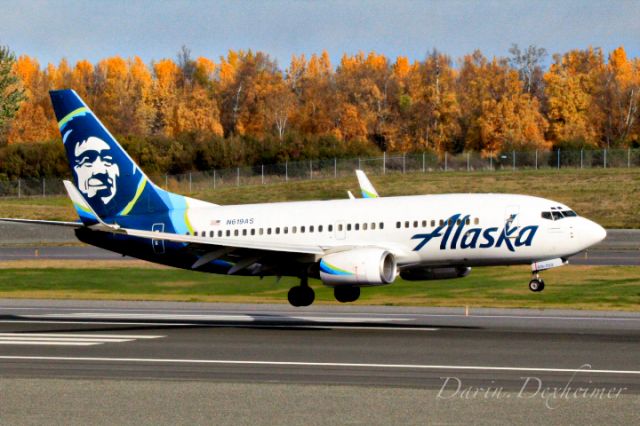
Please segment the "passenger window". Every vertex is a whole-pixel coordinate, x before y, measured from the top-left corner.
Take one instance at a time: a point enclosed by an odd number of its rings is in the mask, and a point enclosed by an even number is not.
[[[221,231],[220,229],[218,232],[218,237],[222,237],[223,233],[222,229]]]
[[[347,228],[346,229],[347,231],[351,231],[352,226],[351,224],[347,224]]]
[[[268,228],[267,230],[267,234],[270,235],[272,234],[272,228]]]
[[[333,231],[333,225],[329,224],[331,225],[328,225],[328,231],[331,232]]]
[[[312,233],[314,232],[314,226],[312,225],[310,226],[309,227],[309,232]]]
[[[235,230],[234,231],[234,236],[238,236],[239,234],[239,230],[237,229]]]
[[[230,237],[231,233],[230,230],[226,230],[226,236],[229,237]]]
[[[243,229],[242,234],[244,236],[248,235],[247,234],[247,229]]]
[[[254,230],[252,227],[250,235],[251,234],[253,237],[255,234],[255,228]]]
[[[343,231],[343,226],[344,225],[340,224],[338,226],[338,231],[341,231],[339,232]]]
[[[293,226],[295,227],[292,227],[292,232],[293,234],[297,233],[297,227]]]
[[[356,223],[354,226],[355,231],[358,231],[360,227],[359,224],[360,223]]]
[[[213,238],[215,235],[214,231],[211,230],[209,233],[210,238]]]
[[[466,225],[470,225],[470,218],[467,218],[465,222]]]
[[[376,228],[376,223],[374,222],[372,223],[371,224],[371,230],[375,230]]]
[[[323,225],[319,225],[318,228],[318,232],[322,232],[323,230]]]
[[[474,220],[474,224],[477,225],[479,224],[479,218],[475,218]]]
[[[300,232],[303,233],[305,233],[305,226],[301,226],[300,228]]]
[[[422,222],[422,227],[426,227],[427,226],[427,222],[428,221],[424,220]]]
[[[259,235],[263,235],[264,231],[264,230],[263,228],[259,228]]]
[[[397,221],[399,222],[396,222],[396,228],[401,228],[401,222]]]
[[[436,220],[431,220],[431,227],[435,227],[436,222],[434,221]]]
[[[379,223],[379,228],[380,230],[384,229],[384,223],[382,222]]]
[[[440,226],[443,226],[444,224],[444,220],[441,219],[439,222]]]
[[[362,228],[365,232],[368,228],[368,225],[369,224],[365,223],[362,225]]]
[[[418,221],[414,221],[413,223],[413,227],[416,228],[418,227],[418,223],[420,223]]]
[[[448,221],[448,225],[450,226],[453,225],[453,219],[449,219]]]
[[[283,233],[286,234],[288,234],[288,227],[284,227],[283,229]]]
[[[409,228],[410,227],[410,223],[409,221],[405,221],[405,228]]]

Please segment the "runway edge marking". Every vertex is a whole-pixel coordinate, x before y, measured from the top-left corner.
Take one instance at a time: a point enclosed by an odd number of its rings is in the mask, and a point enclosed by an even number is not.
[[[357,363],[306,362],[284,361],[264,361],[230,360],[179,359],[145,358],[74,357],[36,356],[0,356],[0,360],[31,361],[69,361],[92,362],[115,362],[148,363],[184,364],[237,365],[257,365],[282,366],[327,367],[371,368],[390,369],[448,370],[477,371],[536,372],[565,373],[583,373],[633,375],[640,375],[640,370],[627,370],[593,369],[584,368],[576,369],[529,367],[472,366],[448,365],[397,364]]]

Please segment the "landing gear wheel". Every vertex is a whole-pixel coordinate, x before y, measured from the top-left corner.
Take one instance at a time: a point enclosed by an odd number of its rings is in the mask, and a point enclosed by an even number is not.
[[[529,283],[529,289],[534,292],[539,292],[543,290],[544,288],[544,281],[540,279],[534,278]]]
[[[336,300],[342,303],[347,303],[356,301],[360,295],[360,288],[352,286],[339,286],[334,288],[334,296]]]
[[[314,290],[310,287],[306,286],[295,286],[290,289],[288,293],[288,300],[291,305],[296,307],[309,306],[314,302],[315,298],[315,294]]]

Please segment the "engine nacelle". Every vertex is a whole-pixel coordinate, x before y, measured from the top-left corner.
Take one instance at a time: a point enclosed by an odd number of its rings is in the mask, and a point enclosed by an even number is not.
[[[471,267],[445,267],[441,268],[415,268],[403,270],[400,272],[400,276],[405,280],[409,281],[438,280],[458,278],[466,277],[471,271]]]
[[[323,283],[328,286],[348,285],[363,286],[385,285],[394,281],[397,274],[397,265],[394,255],[384,249],[376,248],[361,248],[329,254],[323,257],[320,262],[320,277]]]

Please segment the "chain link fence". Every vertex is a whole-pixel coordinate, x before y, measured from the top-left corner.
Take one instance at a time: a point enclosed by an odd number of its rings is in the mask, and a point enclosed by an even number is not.
[[[475,152],[456,154],[438,154],[427,152],[363,158],[308,160],[265,165],[249,166],[200,172],[171,175],[153,175],[149,176],[154,183],[170,191],[185,194],[190,194],[213,190],[225,187],[237,187],[253,185],[265,185],[293,181],[331,179],[353,175],[354,169],[361,169],[370,175],[381,175],[394,173],[435,172],[469,172],[480,171],[557,169],[630,168],[640,167],[640,149],[609,150],[605,150],[504,152],[496,155],[483,156]],[[61,178],[48,178],[44,179],[22,179],[10,181],[0,180],[0,197],[42,197],[66,194]]]

